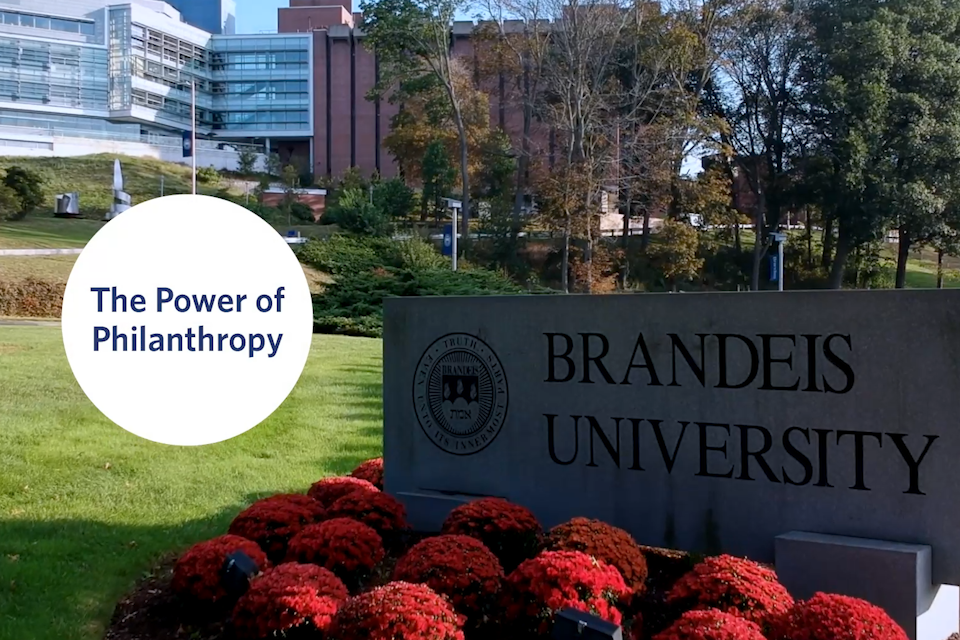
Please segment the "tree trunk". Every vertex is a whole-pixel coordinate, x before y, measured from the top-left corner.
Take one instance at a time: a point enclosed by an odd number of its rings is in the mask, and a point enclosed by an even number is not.
[[[895,285],[896,290],[905,288],[906,273],[906,269],[909,258],[909,253],[911,242],[907,231],[903,226],[899,230],[898,256]]]
[[[841,230],[841,233],[837,243],[836,254],[833,259],[828,284],[829,288],[838,290],[842,288],[847,259],[850,251],[846,240]]]
[[[943,287],[944,276],[943,267],[943,257],[944,253],[942,248],[938,250],[937,281],[937,289],[942,289]]]
[[[625,206],[623,210],[623,228],[621,242],[622,247],[626,252],[628,245],[628,240],[630,235],[631,209],[631,197],[630,186],[628,185],[625,189]]]
[[[734,237],[735,249],[738,254],[742,252],[741,230],[739,218],[734,220]]]
[[[809,207],[805,207],[805,214],[806,239],[807,247],[807,257],[806,264],[808,268],[813,266],[812,247],[812,219],[811,219]]]
[[[763,221],[762,212],[758,209],[755,219],[755,241],[753,255],[753,261],[751,273],[751,291],[760,291],[760,272],[762,263],[763,251]]]
[[[650,213],[649,206],[644,208],[641,240],[640,247],[641,252],[646,252],[649,245],[650,233]]]
[[[824,222],[822,247],[821,266],[825,269],[830,268],[833,261],[834,235],[833,231],[834,223],[832,218],[829,218]]]
[[[516,190],[513,211],[513,220],[512,237],[515,241],[521,227],[521,210],[523,205],[526,189],[526,184],[530,152],[529,145],[532,123],[532,108],[530,92],[530,77],[529,60],[524,56],[524,71],[523,75],[524,81],[523,129],[521,143],[521,155],[517,164],[517,171]]]
[[[567,211],[566,224],[564,229],[563,238],[561,276],[561,285],[564,293],[569,293],[569,258],[570,236],[570,215]]]

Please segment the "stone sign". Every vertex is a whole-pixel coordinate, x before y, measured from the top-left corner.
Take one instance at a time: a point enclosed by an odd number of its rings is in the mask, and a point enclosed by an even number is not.
[[[416,528],[435,529],[453,506],[476,496],[501,496],[531,508],[547,527],[578,515],[601,519],[629,530],[643,544],[740,555],[771,562],[775,537],[793,530],[931,545],[934,583],[960,584],[960,371],[960,291],[855,291],[821,292],[548,296],[390,299],[385,302],[384,389],[386,488],[404,501]]]

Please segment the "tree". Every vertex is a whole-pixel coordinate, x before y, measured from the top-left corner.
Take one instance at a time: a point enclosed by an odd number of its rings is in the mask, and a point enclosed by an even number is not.
[[[266,168],[268,175],[276,177],[281,177],[284,169],[285,168],[278,153],[268,153],[266,161]]]
[[[407,217],[413,210],[415,198],[414,192],[399,177],[376,183],[373,190],[374,203],[388,216],[395,219],[402,219]]]
[[[467,237],[471,212],[470,201],[470,183],[468,149],[469,143],[464,114],[464,92],[470,87],[469,74],[465,73],[461,61],[454,56],[450,42],[451,26],[456,14],[468,8],[464,0],[369,0],[362,4],[366,37],[379,59],[381,81],[375,91],[382,96],[390,89],[410,83],[435,81],[446,96],[446,107],[453,120],[458,136],[463,208],[462,233]]]
[[[731,179],[734,165],[745,177],[745,181],[753,195],[756,238],[751,276],[751,290],[758,291],[763,257],[769,245],[768,233],[778,229],[787,203],[786,195],[789,190],[790,152],[799,130],[799,78],[803,51],[807,43],[805,19],[789,0],[750,0],[739,16],[740,28],[735,32],[707,89],[709,102],[715,115],[724,119],[726,126],[719,131],[720,142],[733,152],[732,162],[725,165]]]
[[[44,199],[42,178],[38,174],[23,168],[15,166],[7,169],[3,181],[3,185],[10,189],[16,196],[16,201],[20,205],[9,218],[13,220],[21,220],[41,205]],[[13,205],[15,201],[7,197],[7,206]]]
[[[242,146],[238,153],[238,171],[243,175],[250,175],[254,173],[256,169],[256,165],[258,161],[259,155],[256,149],[250,146]]]
[[[298,188],[300,181],[299,173],[296,167],[292,165],[288,165],[282,169],[282,177],[284,188],[283,208],[287,214],[289,226],[291,223],[293,204],[297,202],[299,193]]]
[[[422,162],[423,180],[423,192],[421,202],[421,220],[425,220],[431,213],[438,224],[445,209],[442,199],[448,196],[456,175],[456,171],[451,165],[443,144],[439,141],[434,141],[428,146]]]
[[[16,192],[5,184],[0,184],[0,219],[17,219],[16,217],[22,208],[22,204],[19,197]]]
[[[693,227],[683,222],[670,219],[665,219],[657,237],[657,241],[651,248],[652,257],[660,269],[669,285],[675,288],[678,281],[697,277],[703,267],[703,261],[699,256],[699,234]]]

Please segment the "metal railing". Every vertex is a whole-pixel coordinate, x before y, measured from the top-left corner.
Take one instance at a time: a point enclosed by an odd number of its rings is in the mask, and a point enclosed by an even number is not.
[[[182,137],[150,133],[124,134],[116,132],[64,128],[57,127],[0,125],[0,133],[42,136],[55,139],[60,138],[74,138],[129,142],[137,142],[156,146],[173,147],[182,147]],[[239,150],[247,148],[263,153],[263,146],[254,144],[212,140],[197,140],[197,148],[201,150],[219,150],[221,145]]]

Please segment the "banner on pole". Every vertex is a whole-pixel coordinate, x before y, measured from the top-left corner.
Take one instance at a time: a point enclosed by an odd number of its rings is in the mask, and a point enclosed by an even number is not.
[[[451,224],[444,225],[443,236],[442,255],[447,257],[452,256],[453,230],[453,225]]]
[[[770,281],[773,282],[778,281],[779,275],[779,269],[778,256],[773,254],[770,258]]]
[[[183,157],[188,158],[193,156],[193,148],[192,133],[189,131],[185,131],[183,134],[183,140],[182,144],[183,150]]]

